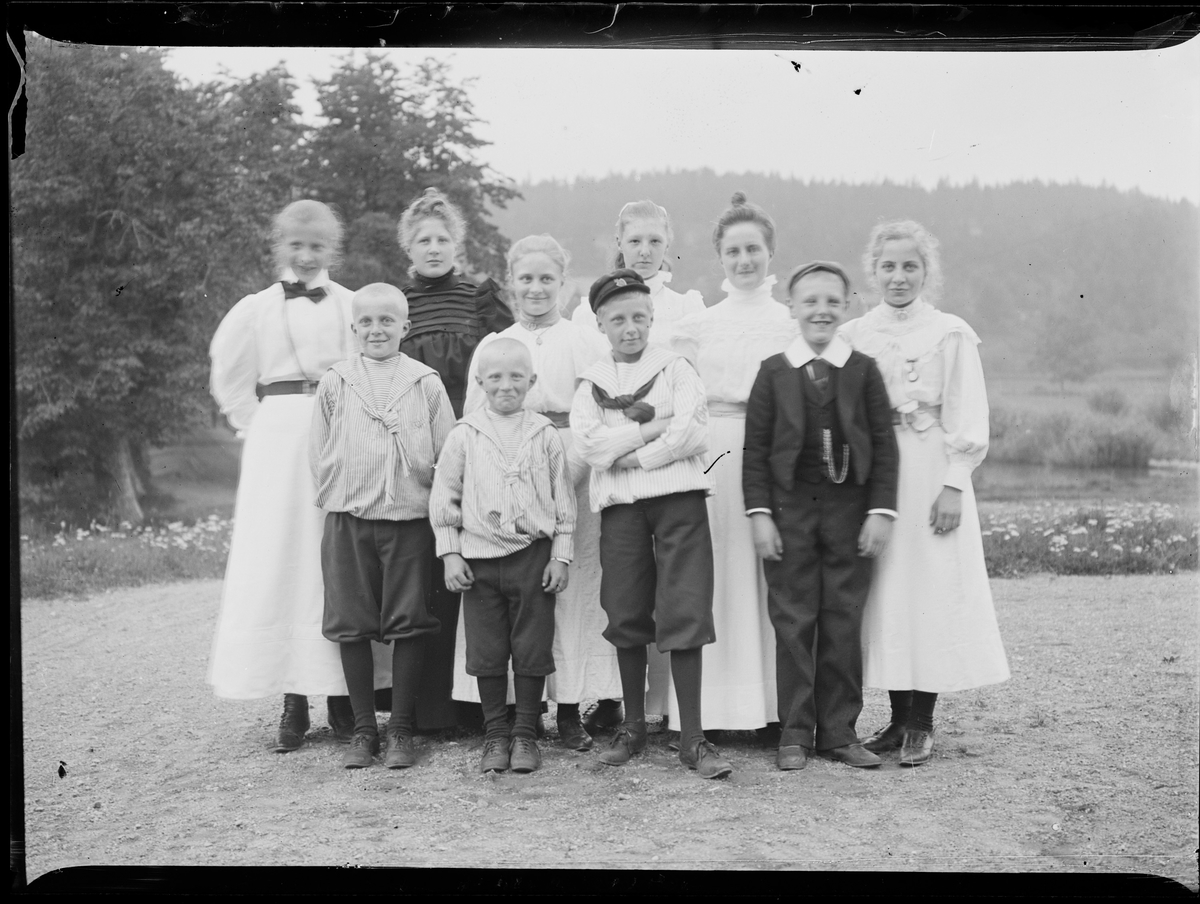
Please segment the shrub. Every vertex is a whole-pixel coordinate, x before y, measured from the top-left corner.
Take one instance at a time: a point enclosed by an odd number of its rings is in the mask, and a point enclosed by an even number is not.
[[[1118,416],[1125,414],[1129,409],[1129,401],[1120,389],[1110,387],[1105,389],[1095,391],[1088,396],[1087,403],[1090,410],[1097,413]]]
[[[993,431],[988,458],[994,461],[1016,464],[1044,464],[1082,468],[1146,468],[1152,457],[1180,457],[1180,445],[1144,418],[1129,414],[1120,416],[1089,413],[1082,415],[1058,412],[1044,415],[1004,414],[1000,432]]]

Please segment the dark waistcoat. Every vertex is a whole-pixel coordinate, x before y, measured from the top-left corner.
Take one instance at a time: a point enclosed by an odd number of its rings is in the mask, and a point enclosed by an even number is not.
[[[844,448],[845,440],[836,406],[837,396],[838,369],[830,367],[826,385],[820,389],[809,377],[806,366],[797,369],[797,377],[800,381],[806,410],[804,443],[796,464],[796,478],[798,482],[817,483],[829,479],[828,469],[823,459],[823,430],[830,430],[835,473],[840,475],[849,450]]]

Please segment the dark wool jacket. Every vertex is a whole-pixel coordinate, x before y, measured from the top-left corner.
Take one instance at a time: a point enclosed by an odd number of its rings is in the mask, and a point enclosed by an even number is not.
[[[763,361],[749,396],[746,420],[743,486],[746,509],[772,509],[772,485],[788,490],[794,489],[796,466],[804,441],[806,406],[797,368],[781,353]],[[855,351],[838,371],[836,408],[846,441],[850,446],[851,471],[855,483],[868,486],[868,509],[896,510],[899,455],[892,420],[892,411],[883,379],[873,359]]]

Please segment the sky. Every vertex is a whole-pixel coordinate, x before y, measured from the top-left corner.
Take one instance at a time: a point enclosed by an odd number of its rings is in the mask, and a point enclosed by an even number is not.
[[[940,182],[997,184],[1034,179],[1136,189],[1156,197],[1200,203],[1200,37],[1176,47],[1151,51],[1013,52],[928,52],[745,50],[378,49],[401,68],[431,55],[448,60],[454,81],[475,80],[469,89],[480,137],[493,143],[478,155],[498,173],[518,181],[565,180],[619,173],[708,168],[721,172],[767,172],[804,180],[917,183],[930,188]],[[174,48],[167,65],[189,82],[244,77],[282,62],[299,84],[297,99],[309,122],[320,117],[311,78],[326,79],[350,51],[324,48]]]

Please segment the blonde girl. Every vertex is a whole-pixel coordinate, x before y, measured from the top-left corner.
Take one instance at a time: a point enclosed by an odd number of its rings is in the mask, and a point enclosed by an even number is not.
[[[938,694],[1001,682],[1010,677],[989,588],[971,474],[985,457],[989,442],[988,405],[976,334],[962,319],[935,308],[943,279],[937,239],[916,221],[882,223],[871,232],[862,265],[869,284],[883,301],[860,318],[843,325],[840,332],[853,348],[876,359],[887,389],[900,453],[897,514],[889,547],[878,560],[862,622],[864,685],[889,690],[892,712],[891,721],[863,744],[874,753],[899,750],[901,766],[917,766],[929,762],[933,748],[933,712]]]
[[[271,239],[280,280],[235,304],[220,323],[211,344],[211,392],[231,425],[245,437],[229,556],[208,678],[218,696],[241,700],[284,695],[284,706],[274,750],[286,753],[301,746],[310,725],[308,695],[329,695],[329,723],[340,740],[348,741],[353,724],[338,647],[320,634],[324,605],[320,553],[324,513],[316,507],[308,444],[315,388],[325,371],[357,349],[351,332],[350,291],[330,279],[329,271],[339,261],[343,229],[332,209],[312,199],[289,204],[274,220]],[[376,644],[376,687],[390,686],[390,652]]]

